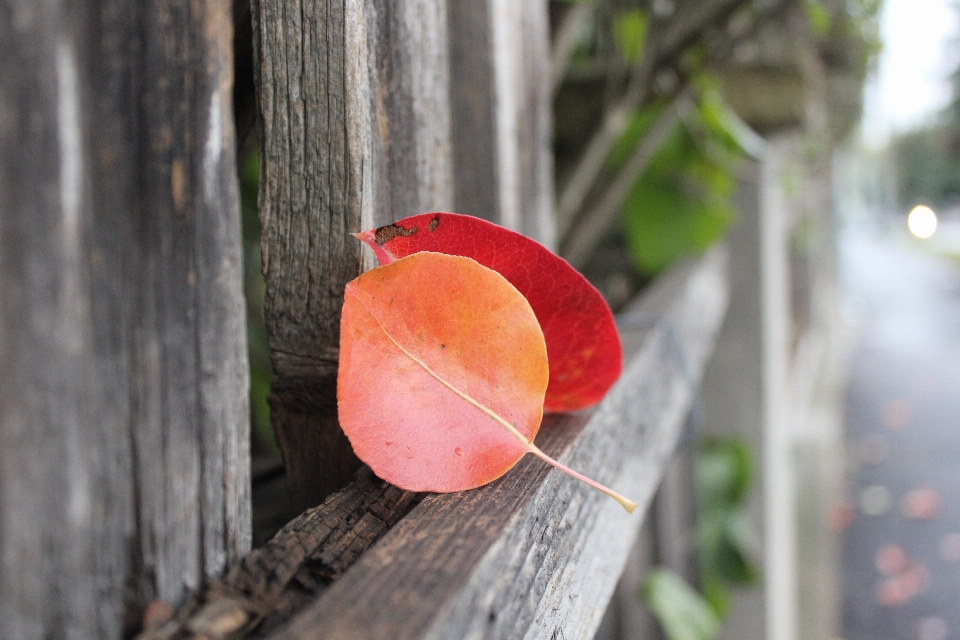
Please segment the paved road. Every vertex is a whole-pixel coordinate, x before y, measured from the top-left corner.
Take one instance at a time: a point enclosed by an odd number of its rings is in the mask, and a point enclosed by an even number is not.
[[[960,640],[960,263],[924,254],[906,242],[859,238],[844,242],[843,267],[845,285],[862,324],[858,345],[853,353],[847,411],[848,491],[853,517],[844,532],[842,569],[844,638],[848,640]]]

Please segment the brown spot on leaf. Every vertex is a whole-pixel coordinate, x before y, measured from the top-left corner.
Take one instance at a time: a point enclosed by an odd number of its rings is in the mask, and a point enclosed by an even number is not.
[[[396,224],[392,224],[378,228],[375,232],[375,241],[377,245],[381,246],[390,240],[398,236],[406,237],[414,234],[418,232],[418,227],[414,226],[408,229]]]
[[[431,232],[435,231],[439,224],[440,221],[438,216],[433,217],[428,225],[428,230]]]

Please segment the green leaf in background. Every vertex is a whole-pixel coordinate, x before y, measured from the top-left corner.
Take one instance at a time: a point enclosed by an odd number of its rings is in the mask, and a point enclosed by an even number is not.
[[[818,36],[825,37],[829,34],[832,24],[832,17],[828,9],[818,0],[807,0],[804,4],[804,9],[808,19],[812,31]]]
[[[734,210],[728,199],[734,187],[732,176],[702,153],[685,125],[680,124],[657,154],[648,169],[634,185],[624,206],[624,227],[630,251],[637,266],[646,274],[654,274],[684,255],[703,251],[724,232],[734,218]]]
[[[639,9],[628,9],[617,14],[612,23],[612,28],[615,46],[627,64],[635,64],[640,58],[645,46],[649,24],[649,19],[646,13]]]
[[[716,637],[730,606],[727,588],[730,584],[742,585],[753,584],[760,578],[749,551],[755,547],[753,532],[744,511],[753,476],[752,458],[748,444],[743,440],[735,438],[707,440],[698,451],[695,467],[695,477],[698,495],[698,528],[700,560],[700,586],[704,595],[698,593],[674,572],[663,568],[652,569],[640,594],[665,631],[668,640],[710,640]]]
[[[696,468],[696,481],[701,502],[708,509],[743,505],[747,496],[747,491],[752,481],[753,471],[749,446],[747,442],[741,439],[730,438],[719,440],[708,440],[703,443],[697,457]]]
[[[615,172],[624,166],[632,155],[637,146],[662,113],[669,106],[667,102],[662,101],[653,104],[635,113],[632,118],[624,133],[613,147],[609,155],[608,164],[610,171]]]
[[[718,636],[721,628],[721,620],[707,601],[674,572],[663,569],[652,569],[642,590],[642,596],[660,624],[669,640],[712,640]]]
[[[701,587],[703,592],[703,596],[714,612],[722,622],[729,611],[730,605],[730,601],[726,584],[717,575],[701,576]]]
[[[755,537],[745,514],[746,501],[753,474],[750,451],[747,442],[737,439],[706,441],[698,455],[695,472],[700,509],[698,528],[701,572],[705,585],[728,583],[742,585],[755,583],[760,576],[750,556],[756,545]]]
[[[665,268],[683,255],[706,249],[728,226],[733,217],[732,209],[721,204],[699,201],[698,194],[690,195],[699,185],[684,179],[688,176],[679,176],[673,180],[659,180],[641,181],[632,192],[625,206],[630,213],[625,220],[625,229],[631,254],[638,268],[645,274],[652,275]]]
[[[703,252],[724,233],[735,218],[732,196],[736,186],[735,167],[745,153],[729,125],[729,117],[716,91],[706,78],[698,81],[699,98],[695,112],[677,124],[629,193],[622,211],[623,226],[629,250],[636,266],[644,274],[653,275],[685,255]],[[639,112],[610,155],[609,166],[614,173],[628,159],[666,105],[658,104]]]
[[[279,455],[270,419],[270,411],[267,400],[274,375],[270,358],[270,352],[263,311],[264,307],[265,283],[261,272],[260,231],[257,200],[259,173],[258,155],[252,152],[240,175],[240,187],[244,260],[244,292],[247,308],[248,355],[250,366],[251,449],[254,455],[273,456]]]

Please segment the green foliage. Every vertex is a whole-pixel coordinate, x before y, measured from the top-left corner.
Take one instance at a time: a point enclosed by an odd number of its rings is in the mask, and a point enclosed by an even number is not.
[[[712,640],[719,635],[721,620],[706,600],[674,572],[662,569],[654,569],[650,573],[642,590],[643,598],[660,623],[669,640]]]
[[[905,209],[921,202],[938,207],[960,200],[960,157],[948,125],[942,124],[907,133],[896,139],[893,144],[897,169],[897,184],[900,203]]]
[[[882,49],[882,41],[880,35],[879,18],[882,5],[884,0],[847,0],[845,6],[848,19],[848,32],[862,43],[863,53],[866,59],[867,67],[871,63],[876,61],[878,55]]]
[[[953,205],[960,201],[960,64],[950,75],[952,94],[951,100],[941,113],[938,122],[903,134],[894,140],[892,147],[896,163],[898,193],[901,206],[906,209],[920,203],[936,206]],[[960,38],[954,41],[954,54],[960,54]],[[960,3],[953,7],[960,15]]]
[[[617,49],[627,64],[634,64],[641,58],[646,42],[649,24],[649,17],[644,11],[635,8],[619,12],[614,18],[612,24],[613,37]]]
[[[244,291],[247,309],[248,354],[250,365],[251,449],[256,454],[278,454],[270,420],[270,412],[267,399],[274,376],[270,359],[270,352],[263,313],[265,286],[261,271],[259,218],[257,205],[259,170],[258,155],[253,153],[244,167],[240,177],[240,189],[244,258]]]
[[[831,69],[863,80],[871,65],[875,62],[882,47],[879,25],[879,16],[882,0],[805,0],[804,8],[811,31],[820,41],[821,56]]]
[[[760,575],[750,557],[750,551],[755,545],[754,535],[744,512],[753,478],[752,458],[748,445],[738,438],[706,441],[698,452],[695,468],[695,475],[698,498],[698,544],[700,556],[700,578],[703,595],[699,594],[673,572],[660,568],[652,571],[642,591],[641,595],[665,631],[668,640],[711,640],[718,635],[722,621],[728,611],[727,586],[755,584]]]
[[[684,255],[703,251],[723,234],[736,216],[731,198],[736,186],[735,167],[742,154],[742,150],[728,124],[728,117],[717,92],[709,87],[702,90],[694,113],[677,124],[630,192],[622,211],[625,234],[634,263],[644,274],[655,274]],[[611,167],[615,170],[624,164],[665,107],[659,104],[640,111],[611,154]]]
[[[746,443],[738,439],[710,440],[701,448],[696,465],[696,481],[700,506],[699,521],[699,539],[701,574],[706,584],[724,583],[737,585],[752,584],[758,579],[758,573],[749,556],[750,551],[756,544],[744,511],[753,474],[750,451]]]
[[[813,32],[820,37],[824,37],[828,35],[831,29],[832,17],[828,8],[822,3],[817,0],[807,0],[804,4],[804,9]]]

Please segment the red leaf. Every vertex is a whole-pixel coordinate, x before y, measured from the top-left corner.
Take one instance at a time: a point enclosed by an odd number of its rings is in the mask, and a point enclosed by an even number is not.
[[[546,456],[532,443],[540,424],[548,374],[545,341],[528,301],[500,275],[468,258],[423,252],[367,272],[347,284],[342,315],[337,395],[340,424],[358,456],[380,477],[406,490],[448,492],[474,488],[500,477],[528,452],[608,493],[631,511],[635,504]]]
[[[409,217],[387,226],[356,235],[374,250],[382,265],[420,251],[431,251],[469,257],[501,274],[527,298],[543,330],[550,364],[550,378],[544,404],[545,411],[575,411],[599,402],[621,374],[622,352],[619,337],[611,311],[599,292],[580,274],[565,261],[529,238],[479,218],[451,213],[427,213]]]

